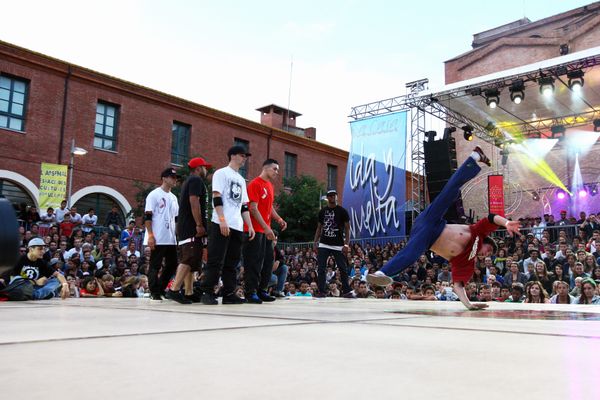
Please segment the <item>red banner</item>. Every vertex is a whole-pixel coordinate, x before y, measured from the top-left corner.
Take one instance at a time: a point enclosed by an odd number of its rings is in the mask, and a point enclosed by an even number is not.
[[[505,216],[504,196],[503,187],[503,175],[488,175],[488,199],[489,213]]]

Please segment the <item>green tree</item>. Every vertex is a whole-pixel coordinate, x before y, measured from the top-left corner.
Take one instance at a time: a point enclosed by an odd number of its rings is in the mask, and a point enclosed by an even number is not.
[[[288,228],[284,231],[280,233],[279,237],[282,242],[303,242],[312,241],[318,221],[318,213],[322,205],[320,197],[325,192],[324,185],[311,176],[301,175],[301,176],[289,178],[284,178],[284,183],[285,189],[277,195],[275,201],[278,207],[278,213],[288,222]],[[274,227],[278,226],[274,223]]]

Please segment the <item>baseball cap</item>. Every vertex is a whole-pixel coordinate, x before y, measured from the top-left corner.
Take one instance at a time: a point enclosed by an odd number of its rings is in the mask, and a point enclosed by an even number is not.
[[[53,266],[59,262],[59,259],[57,258],[53,258],[49,261],[49,265],[52,266]]]
[[[176,170],[174,168],[170,167],[166,169],[161,173],[161,178],[175,176],[175,177],[179,177]]]
[[[336,195],[338,194],[336,190],[332,189],[331,189],[327,191],[327,196],[332,195]]]
[[[565,214],[568,212],[566,210],[562,210],[561,209],[560,214]]]
[[[200,157],[196,157],[189,160],[188,165],[189,168],[194,169],[199,167],[204,166],[207,168],[209,168],[213,165],[207,163],[203,158]]]
[[[233,155],[241,154],[245,154],[247,156],[251,156],[251,153],[248,152],[245,147],[244,147],[240,145],[234,145],[229,149],[227,153],[228,157],[230,157]]]
[[[28,247],[39,246],[45,246],[45,242],[40,238],[32,238],[28,243]]]

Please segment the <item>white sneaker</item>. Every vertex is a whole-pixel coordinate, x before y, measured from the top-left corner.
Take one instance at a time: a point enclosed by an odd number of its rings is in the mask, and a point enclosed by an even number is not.
[[[372,274],[368,274],[367,279],[368,283],[372,285],[373,286],[385,287],[393,282],[392,278],[389,277],[380,271],[378,271]]]

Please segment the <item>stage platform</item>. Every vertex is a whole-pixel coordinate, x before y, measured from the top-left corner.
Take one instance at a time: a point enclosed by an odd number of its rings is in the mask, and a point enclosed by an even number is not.
[[[181,305],[168,301],[152,304],[149,299],[117,299],[103,298],[0,303],[0,392],[3,399],[260,399],[469,399],[600,399],[600,306],[500,304],[492,302],[488,311],[466,311],[459,302],[423,302],[419,301],[291,298],[260,305]]]

